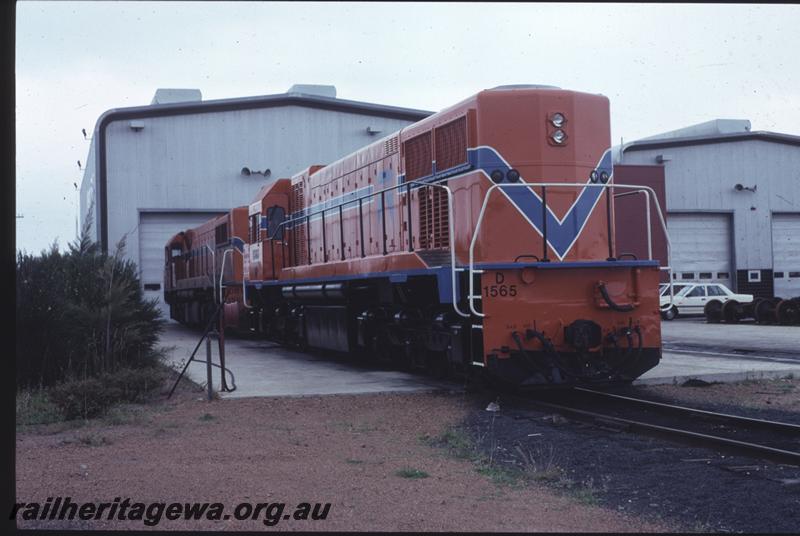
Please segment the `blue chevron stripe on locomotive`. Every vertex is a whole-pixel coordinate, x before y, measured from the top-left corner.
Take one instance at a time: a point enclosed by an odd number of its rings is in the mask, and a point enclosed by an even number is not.
[[[587,186],[591,183],[588,179],[577,199],[564,216],[559,220],[547,206],[547,242],[560,259],[564,258],[576,241],[603,192],[604,188]],[[539,195],[530,188],[514,187],[505,188],[501,185],[499,189],[513,205],[541,235],[544,221],[544,205]],[[474,169],[480,169],[489,177],[494,170],[501,170],[504,176],[511,167],[496,150],[490,147],[479,147],[469,150],[468,158]],[[603,154],[596,167],[598,174],[607,173],[610,181],[613,175],[613,168],[610,148]],[[522,183],[526,182],[524,177],[519,177]]]

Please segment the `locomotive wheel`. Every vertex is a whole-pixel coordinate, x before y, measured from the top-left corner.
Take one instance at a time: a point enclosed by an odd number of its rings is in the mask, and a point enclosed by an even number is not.
[[[723,305],[721,301],[715,299],[708,302],[704,307],[704,312],[706,319],[707,323],[720,323],[722,317],[722,313]]]
[[[674,319],[678,316],[678,311],[676,306],[671,306],[668,310],[664,311],[662,311],[661,315],[664,320],[668,320],[670,321]]]
[[[362,362],[372,367],[376,367],[382,370],[389,370],[393,368],[394,364],[390,343],[384,335],[374,335],[371,339],[370,344],[361,352],[359,352]]]
[[[729,300],[723,305],[722,310],[722,317],[726,323],[738,323],[740,319],[739,314],[739,302],[735,300]]]
[[[800,300],[794,299],[784,299],[779,302],[775,308],[777,321],[781,324],[786,325],[800,322]]]
[[[426,373],[435,379],[442,380],[448,377],[450,372],[450,368],[446,352],[436,352],[430,351],[427,353],[426,366]]]

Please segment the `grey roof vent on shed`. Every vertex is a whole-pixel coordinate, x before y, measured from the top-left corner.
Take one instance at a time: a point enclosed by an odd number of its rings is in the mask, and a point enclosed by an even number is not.
[[[336,98],[336,89],[334,85],[324,85],[302,84],[295,84],[286,92],[290,94],[295,93],[319,96],[329,98]]]
[[[187,102],[198,102],[202,100],[202,95],[199,89],[160,88],[158,88],[151,102],[151,105]]]

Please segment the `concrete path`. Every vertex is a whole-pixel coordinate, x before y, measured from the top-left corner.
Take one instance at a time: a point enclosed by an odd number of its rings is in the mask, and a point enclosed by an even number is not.
[[[436,381],[430,378],[398,371],[362,368],[335,358],[319,356],[285,349],[269,341],[228,338],[226,340],[226,366],[234,373],[236,390],[228,393],[219,392],[221,397],[228,398],[271,396],[291,396],[423,391],[459,388],[456,384]],[[199,339],[201,333],[170,321],[161,340],[161,346],[174,347],[168,354],[168,364],[177,370],[182,369]],[[194,383],[206,385],[206,364],[192,361],[187,370],[187,375]],[[220,390],[220,368],[214,367],[212,371],[214,389]],[[212,345],[212,362],[220,363],[215,341]],[[197,359],[205,360],[206,347],[204,342],[198,352]]]
[[[753,322],[734,324],[707,324],[702,316],[662,322],[662,340],[667,347],[685,347],[710,346],[716,349],[741,350],[753,351],[762,354],[773,352],[790,354],[800,359],[800,326],[760,325]]]
[[[754,323],[724,324],[707,324],[702,316],[662,322],[663,356],[660,364],[640,377],[635,383],[649,384],[681,382],[691,378],[702,379],[706,381],[740,381],[745,379],[778,378],[791,374],[800,378],[800,326],[759,325]]]
[[[675,353],[665,350],[659,365],[642,375],[634,384],[655,384],[682,383],[689,379],[700,379],[710,382],[731,382],[749,379],[780,378],[790,375],[800,379],[800,360],[793,362],[780,362],[742,357],[734,357],[707,355],[696,353]]]

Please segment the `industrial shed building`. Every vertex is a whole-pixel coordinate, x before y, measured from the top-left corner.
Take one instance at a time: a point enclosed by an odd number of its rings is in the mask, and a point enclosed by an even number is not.
[[[739,292],[768,297],[773,295],[783,297],[800,296],[800,136],[768,132],[752,132],[748,120],[716,120],[624,144],[617,152],[616,165],[622,169],[638,166],[663,166],[668,228],[672,245],[673,281],[707,281],[720,282]]]
[[[127,256],[138,264],[147,297],[160,297],[162,293],[163,249],[167,240],[179,231],[195,226],[233,207],[248,204],[266,180],[290,176],[310,165],[331,162],[371,142],[428,116],[433,112],[338,99],[334,86],[295,85],[285,94],[243,98],[203,101],[199,90],[158,89],[150,105],[109,110],[100,117],[96,124],[81,188],[81,213],[84,221],[91,206],[94,211],[93,235],[104,250],[112,250],[124,235]]]

